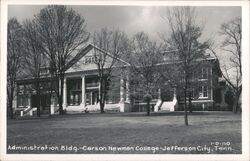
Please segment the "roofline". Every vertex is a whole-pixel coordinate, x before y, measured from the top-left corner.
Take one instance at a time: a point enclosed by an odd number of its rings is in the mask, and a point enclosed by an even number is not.
[[[109,55],[109,56],[114,58],[114,55],[109,52],[104,50],[90,43],[90,45],[92,45],[92,47],[93,47],[101,52],[102,52]],[[115,58],[118,60],[128,65],[132,65],[131,64],[127,62],[120,58]]]
[[[73,59],[69,61],[68,66],[65,67],[65,72],[67,70],[71,67],[79,60],[84,56],[92,49],[93,49],[93,46],[90,44],[89,44],[81,50]],[[76,56],[77,58],[79,55],[79,59],[78,57],[77,60],[76,61]]]

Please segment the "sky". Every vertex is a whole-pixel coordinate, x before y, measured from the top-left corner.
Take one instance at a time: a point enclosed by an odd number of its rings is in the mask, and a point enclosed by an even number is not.
[[[93,33],[105,27],[111,29],[118,29],[125,32],[129,37],[131,37],[138,32],[142,31],[148,34],[150,39],[162,42],[162,40],[159,35],[165,34],[163,35],[169,36],[170,34],[167,22],[163,19],[166,15],[166,10],[169,6],[117,6],[79,5],[72,6],[67,6],[72,8],[84,18],[86,22],[88,32]],[[222,24],[231,20],[237,17],[241,17],[241,7],[235,6],[196,6],[196,23],[204,28],[202,33],[201,40],[205,40],[208,39],[212,40],[217,48],[215,49],[219,57],[221,66],[230,63],[230,55],[221,50],[220,45],[224,38],[218,33]],[[42,8],[47,7],[44,5],[8,5],[8,19],[15,17],[21,22],[26,19],[30,19],[34,18],[34,15],[39,13]]]
[[[138,32],[143,31],[149,35],[151,39],[156,40],[160,40],[159,35],[163,33],[168,33],[168,26],[166,22],[163,17],[166,16],[166,10],[167,6],[87,6],[80,5],[76,6],[67,6],[73,8],[77,12],[82,15],[85,19],[87,24],[87,30],[91,33],[99,30],[104,27],[112,29],[119,29],[125,32],[130,36],[131,36]],[[204,26],[202,38],[213,38],[217,39],[216,37],[220,28],[221,24],[230,20],[237,16],[241,16],[241,7],[214,7],[205,6],[201,7],[196,7],[197,19],[197,23],[202,26]],[[39,13],[40,9],[47,7],[43,5],[9,5],[8,10],[8,18],[16,17],[20,22],[26,19],[32,19],[34,15]]]

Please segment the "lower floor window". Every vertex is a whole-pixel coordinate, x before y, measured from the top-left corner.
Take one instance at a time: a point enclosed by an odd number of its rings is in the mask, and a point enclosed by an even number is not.
[[[69,105],[80,105],[81,101],[81,92],[71,92],[69,96],[69,103],[68,101]]]
[[[26,95],[18,95],[17,100],[18,107],[21,106],[23,107],[28,105],[28,96]]]
[[[208,87],[206,86],[200,86],[199,89],[199,97],[208,97]]]

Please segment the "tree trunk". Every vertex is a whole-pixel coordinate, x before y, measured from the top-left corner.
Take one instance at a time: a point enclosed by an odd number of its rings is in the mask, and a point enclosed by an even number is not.
[[[37,103],[37,116],[40,117],[40,113],[41,99],[40,88],[40,84],[41,83],[37,82],[36,87],[37,96],[36,94]]]
[[[40,92],[39,92],[36,97],[37,97],[37,116],[40,117],[40,109],[41,103]]]
[[[189,112],[192,113],[192,103],[191,92],[188,93],[189,97]]]
[[[150,100],[148,100],[147,103],[147,116],[150,116]]]
[[[51,101],[53,96],[53,91],[55,91],[55,89],[53,89],[53,85],[55,88],[56,85],[53,79],[54,78],[54,74],[53,76],[52,72],[51,70],[50,83],[50,105],[53,103],[55,103]],[[51,116],[51,108],[49,108],[49,116]]]
[[[102,113],[104,113],[104,104],[101,100],[100,105],[101,114]]]
[[[188,126],[188,121],[187,108],[187,104],[186,100],[187,102],[186,96],[187,98],[187,82],[186,80],[184,91],[184,115],[185,125]]]
[[[50,101],[50,105],[51,107],[52,102],[51,99],[52,101],[52,81],[50,77],[50,84],[49,89],[50,87],[49,95]],[[49,116],[51,116],[51,108],[50,106],[49,109]]]
[[[100,86],[99,93],[100,91],[99,95],[100,99],[99,97],[100,109],[100,113],[104,113],[104,109],[103,98],[103,83],[102,79],[99,80],[100,84]]]
[[[238,106],[239,98],[240,94],[237,92],[234,100],[233,108],[233,112],[235,115],[238,111]]]
[[[104,109],[105,107],[106,93],[106,88],[107,90],[106,84],[106,80],[101,79],[100,82],[101,82],[100,85],[100,111],[101,113],[105,113]]]
[[[59,100],[59,113],[60,115],[64,114],[62,104],[63,94],[64,82],[64,78],[62,75],[60,78],[60,85],[59,89],[60,87],[58,102]]]
[[[8,112],[9,118],[12,119],[14,118],[13,111],[13,107],[12,109],[13,103],[13,97],[9,99],[8,102],[9,102],[8,105],[8,110],[9,108]]]

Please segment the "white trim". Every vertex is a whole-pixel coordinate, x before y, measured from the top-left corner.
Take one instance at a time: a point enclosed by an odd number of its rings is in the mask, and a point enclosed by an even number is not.
[[[192,103],[197,102],[214,102],[214,100],[192,100]]]
[[[198,79],[198,81],[207,81],[209,79],[205,79],[201,78],[203,79]]]
[[[197,99],[207,99],[209,97],[200,97]]]

